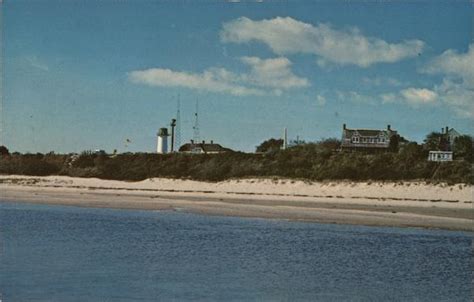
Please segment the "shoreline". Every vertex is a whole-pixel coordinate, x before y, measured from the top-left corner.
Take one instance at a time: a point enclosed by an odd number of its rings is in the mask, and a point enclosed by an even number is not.
[[[13,176],[2,175],[0,179],[0,201],[72,206],[104,208],[180,211],[210,215],[280,219],[310,222],[396,227],[416,227],[474,232],[474,210],[472,202],[472,185],[459,184],[454,186],[426,184],[419,182],[388,183],[374,182],[334,182],[312,183],[294,180],[248,179],[232,180],[215,183],[167,179],[149,179],[138,182],[130,182],[106,180],[91,178],[76,178],[61,176],[33,177],[29,176]]]

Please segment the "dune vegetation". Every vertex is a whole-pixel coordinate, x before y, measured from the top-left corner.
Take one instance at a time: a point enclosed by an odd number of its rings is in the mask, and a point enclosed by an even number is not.
[[[305,179],[317,181],[328,180],[341,180],[345,179],[358,181],[381,180],[385,181],[416,180],[453,183],[473,183],[472,162],[472,140],[454,150],[456,160],[442,163],[428,161],[426,148],[414,142],[407,142],[393,150],[380,153],[342,152],[338,151],[339,141],[335,139],[328,139],[313,143],[301,144],[282,151],[274,145],[279,140],[273,140],[273,146],[266,141],[257,147],[258,153],[229,152],[218,154],[188,154],[176,153],[170,154],[130,153],[109,155],[104,153],[84,152],[80,154],[22,154],[16,153],[0,156],[0,174],[10,174],[44,176],[49,175],[62,175],[78,177],[94,177],[108,179],[136,181],[156,177],[190,179],[208,181],[219,181],[234,178],[263,177],[272,177]]]

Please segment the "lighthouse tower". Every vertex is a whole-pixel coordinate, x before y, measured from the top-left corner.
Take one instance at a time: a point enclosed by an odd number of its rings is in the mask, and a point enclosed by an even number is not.
[[[160,128],[157,134],[157,153],[162,154],[164,154],[168,152],[168,136],[169,136],[167,128]]]

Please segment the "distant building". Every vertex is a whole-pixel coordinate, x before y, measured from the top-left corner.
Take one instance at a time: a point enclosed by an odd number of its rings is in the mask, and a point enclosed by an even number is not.
[[[425,141],[425,147],[430,151],[453,151],[455,140],[463,135],[453,128],[450,129],[447,125],[445,128],[441,128],[441,133],[432,132],[431,137]]]
[[[168,136],[169,136],[167,128],[160,128],[157,134],[157,153],[160,154],[164,154],[168,152]]]
[[[442,131],[443,136],[446,141],[448,150],[452,150],[453,148],[454,142],[456,138],[461,136],[461,134],[453,128],[449,129],[449,128],[447,125]]]
[[[441,162],[452,161],[453,159],[453,152],[451,151],[429,151],[429,153],[428,160],[431,161]]]
[[[94,152],[94,154],[101,155],[106,155],[106,151],[102,149],[96,149]]]
[[[232,152],[233,150],[223,147],[219,144],[214,143],[211,139],[210,143],[206,143],[205,141],[200,142],[202,143],[197,143],[191,140],[191,142],[183,145],[179,148],[179,152],[183,153],[202,154],[214,154],[226,152]]]
[[[342,150],[364,150],[368,151],[373,150],[388,150],[390,143],[390,139],[395,135],[397,135],[397,131],[392,130],[390,125],[387,126],[387,129],[383,130],[363,129],[348,129],[344,123],[343,125],[342,138],[341,142],[341,146]]]
[[[289,141],[288,145],[289,149],[291,147],[293,147],[306,144],[307,143],[303,140],[298,137],[300,136],[297,136],[296,139],[292,140]]]

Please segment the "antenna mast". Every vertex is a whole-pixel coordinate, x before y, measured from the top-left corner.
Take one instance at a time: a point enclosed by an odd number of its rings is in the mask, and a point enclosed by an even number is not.
[[[175,135],[175,149],[178,151],[181,145],[181,123],[180,110],[181,112],[180,105],[180,96],[178,93],[177,104],[176,122]]]
[[[4,144],[3,138],[4,140],[4,132],[3,134],[4,128],[4,115],[3,98],[4,94],[3,85],[4,70],[3,61],[3,51],[4,47],[3,40],[3,11],[4,7],[0,7],[0,40],[2,44],[1,46],[0,44],[0,145]],[[0,6],[4,5],[2,0],[0,0],[0,1]]]
[[[196,107],[195,116],[195,120],[193,128],[193,139],[195,143],[199,143],[200,137],[199,123],[198,112],[199,107],[198,109],[199,103],[197,98],[196,101]]]

